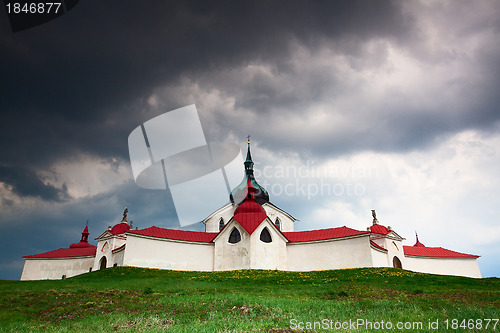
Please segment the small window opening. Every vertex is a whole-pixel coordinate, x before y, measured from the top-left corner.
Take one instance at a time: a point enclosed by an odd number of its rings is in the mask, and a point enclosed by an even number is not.
[[[89,270],[89,272],[92,272],[92,267],[90,267]]]
[[[222,228],[224,227],[224,222],[223,218],[220,218],[219,223],[219,231],[223,229]]]
[[[280,222],[279,218],[276,218],[275,222],[275,226],[276,226],[279,231],[280,229]]]
[[[260,240],[263,242],[267,243],[271,243],[272,241],[271,235],[270,234],[267,228],[264,228],[261,233],[260,236]]]
[[[241,235],[237,228],[233,228],[229,237],[229,243],[235,244],[241,241]]]

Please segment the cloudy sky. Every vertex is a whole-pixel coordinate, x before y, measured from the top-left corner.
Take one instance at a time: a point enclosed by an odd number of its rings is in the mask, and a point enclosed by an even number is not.
[[[376,209],[379,221],[406,238],[405,245],[414,245],[416,230],[422,243],[480,255],[479,263],[483,276],[500,276],[500,3],[496,1],[286,1],[230,1],[226,2],[172,1],[141,2],[137,1],[83,1],[62,17],[32,29],[12,34],[4,12],[0,21],[0,240],[0,279],[20,279],[24,256],[49,251],[77,242],[88,218],[91,239],[100,235],[108,226],[119,222],[125,205],[136,227],[174,227],[178,224],[170,195],[166,192],[138,188],[132,176],[127,139],[132,130],[151,118],[180,107],[195,103],[208,141],[235,142],[245,149],[246,135],[252,134],[252,150],[258,181],[268,190],[272,202],[297,217],[296,230],[345,226],[363,230],[371,224],[371,209]]]

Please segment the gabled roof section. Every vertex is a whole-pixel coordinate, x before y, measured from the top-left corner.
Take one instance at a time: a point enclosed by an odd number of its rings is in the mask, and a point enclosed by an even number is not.
[[[287,212],[276,206],[270,202],[267,202],[262,205],[263,207],[268,206],[273,209],[281,213],[289,218],[293,221],[297,221],[298,220]]]
[[[196,242],[206,243],[210,243],[215,237],[218,233],[212,233],[192,231],[180,230],[161,228],[154,226],[149,228],[138,230],[131,230],[126,233],[130,234],[134,234],[152,237],[159,238],[177,240]]]
[[[255,230],[267,217],[268,216],[264,213],[260,213],[254,212],[252,213],[238,214],[233,217],[249,234],[252,234]]]
[[[232,217],[251,235],[260,224],[267,218],[267,214],[260,204],[259,204],[252,199],[246,199],[235,211],[235,215]]]
[[[373,241],[370,240],[370,242],[371,246],[372,246],[377,249],[381,250],[385,252],[389,251],[388,250],[377,244]]]
[[[34,255],[22,256],[27,259],[34,258],[59,258],[78,257],[91,256],[95,256],[97,247],[93,245],[88,246],[90,247],[74,248],[60,248],[60,249]]]
[[[234,204],[230,202],[228,203],[215,211],[215,212],[212,213],[200,222],[205,223],[207,223],[205,222],[214,216],[217,215],[226,210],[232,208],[232,207]]]
[[[360,231],[343,226],[343,227],[324,229],[307,231],[293,232],[283,232],[283,235],[288,239],[290,243],[297,242],[302,242],[323,240],[341,238],[369,234],[369,231]]]
[[[453,258],[477,258],[480,256],[457,252],[439,247],[433,247],[411,246],[403,246],[405,256],[431,257],[437,257],[442,258],[446,257]]]

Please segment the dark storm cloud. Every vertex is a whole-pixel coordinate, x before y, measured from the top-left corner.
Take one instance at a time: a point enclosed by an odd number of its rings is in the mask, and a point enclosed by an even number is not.
[[[45,203],[43,207],[38,209],[30,214],[23,213],[2,219],[0,226],[0,241],[0,279],[19,279],[22,269],[23,261],[22,256],[46,252],[60,248],[67,248],[71,244],[79,241],[87,220],[90,232],[89,243],[96,245],[95,239],[110,226],[120,223],[125,205],[129,209],[128,222],[133,221],[133,228],[146,228],[154,225],[160,227],[175,228],[179,225],[167,191],[153,191],[140,189],[132,181],[114,188],[110,191],[72,201],[67,202],[62,206],[55,202],[51,203]],[[200,232],[199,225],[192,225],[197,227]]]
[[[313,48],[323,40],[332,40],[347,36],[364,39],[379,35],[395,36],[405,31],[400,14],[391,2],[340,1],[334,2],[298,2],[238,1],[201,3],[197,1],[144,3],[136,1],[114,2],[83,2],[67,15],[49,23],[23,32],[12,34],[6,25],[2,25],[0,60],[2,64],[0,94],[3,121],[0,125],[2,157],[6,163],[40,163],[44,165],[79,150],[107,156],[111,153],[125,158],[127,149],[117,148],[136,125],[151,117],[138,112],[143,108],[143,100],[158,86],[174,82],[182,75],[196,76],[210,70],[221,69],[255,61],[268,61],[282,67],[276,59],[288,57],[290,42],[294,40]],[[182,105],[170,105],[174,108]]]
[[[4,183],[7,187],[10,187],[12,192],[22,197],[28,196],[29,197],[38,197],[45,201],[57,201],[59,202],[68,200],[70,198],[68,194],[66,185],[63,185],[62,188],[57,188],[49,184],[45,184],[36,173],[28,168],[21,166],[10,167],[0,165],[0,182]]]

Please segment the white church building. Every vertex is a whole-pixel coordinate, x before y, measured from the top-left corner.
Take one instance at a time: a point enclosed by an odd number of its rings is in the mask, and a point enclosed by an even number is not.
[[[255,181],[249,142],[245,167],[245,177],[239,186],[232,190],[229,202],[204,219],[205,232],[167,229],[153,226],[145,229],[133,230],[127,220],[127,208],[124,213],[122,221],[105,231],[97,239],[97,247],[88,243],[88,226],[84,229],[80,242],[61,249],[39,254],[25,256],[25,262],[21,280],[60,279],[114,266],[127,266],[175,270],[212,271],[250,269],[305,271],[368,267],[396,267],[418,272],[481,278],[476,255],[460,253],[439,247],[428,247],[419,242],[418,237],[414,246],[404,246],[402,237],[389,227],[379,224],[374,210],[372,225],[365,230],[356,230],[345,226],[309,231],[293,231],[296,219],[270,202],[268,192]]]

